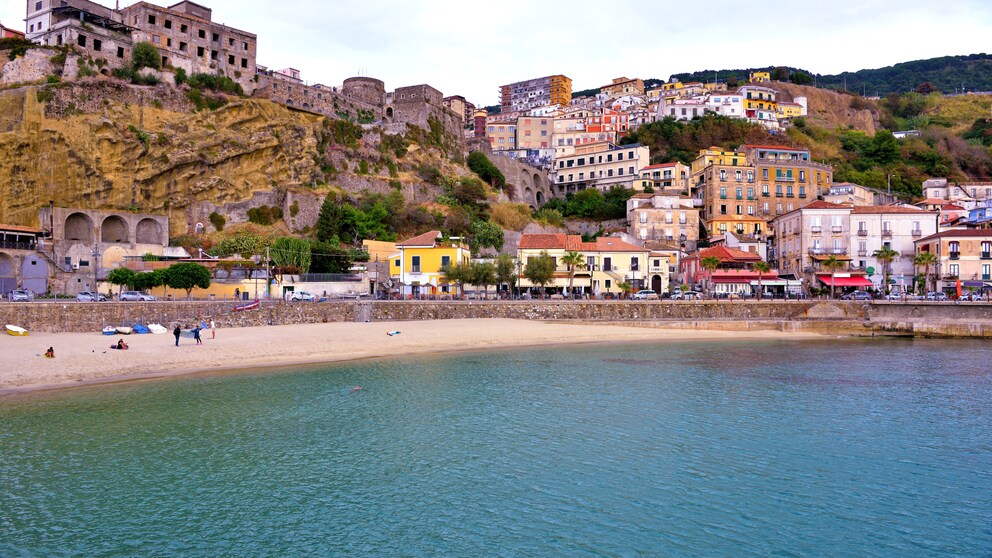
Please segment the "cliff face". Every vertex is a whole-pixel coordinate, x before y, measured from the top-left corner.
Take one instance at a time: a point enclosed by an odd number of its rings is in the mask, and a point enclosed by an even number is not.
[[[778,91],[780,100],[790,101],[798,97],[805,96],[808,100],[808,113],[807,120],[813,125],[828,129],[844,128],[849,126],[873,136],[877,130],[879,115],[873,104],[867,103],[861,107],[855,99],[860,99],[854,96],[808,86],[802,86],[784,82],[774,82],[768,86]]]
[[[134,88],[104,81],[45,89],[25,88],[0,93],[0,222],[23,225],[37,225],[37,209],[53,200],[57,206],[108,209],[130,208],[141,212],[169,214],[171,235],[187,232],[186,208],[199,201],[220,205],[251,199],[258,192],[271,192],[278,188],[311,183],[320,176],[320,142],[324,118],[293,111],[265,100],[237,100],[217,111],[193,113],[181,93],[169,88]]]

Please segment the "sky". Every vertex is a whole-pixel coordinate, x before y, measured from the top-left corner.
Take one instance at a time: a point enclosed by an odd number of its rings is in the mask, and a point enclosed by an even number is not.
[[[305,81],[337,86],[348,77],[363,75],[384,80],[387,90],[426,82],[448,95],[461,95],[479,106],[498,104],[500,85],[560,73],[572,78],[574,91],[602,86],[618,76],[667,79],[671,74],[701,70],[777,66],[801,67],[818,74],[832,74],[940,56],[979,53],[992,51],[992,0],[795,0],[791,2],[742,2],[738,0],[707,0],[702,3],[661,0],[607,4],[597,0],[502,0],[496,3],[458,0],[288,0],[199,0],[213,9],[214,20],[258,35],[258,63],[272,69],[297,68]],[[0,23],[22,29],[26,5],[18,0],[1,0]],[[114,0],[98,0],[109,6]]]

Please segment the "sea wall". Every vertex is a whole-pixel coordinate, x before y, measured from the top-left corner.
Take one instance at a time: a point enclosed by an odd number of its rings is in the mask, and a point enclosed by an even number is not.
[[[231,302],[78,303],[64,302],[0,303],[0,324],[14,324],[38,332],[95,332],[107,326],[159,323],[171,328],[175,324],[187,325],[213,318],[221,328],[272,325],[361,321],[410,321],[439,319],[500,318],[572,322],[620,323],[643,326],[733,330],[774,329],[785,331],[813,331],[826,334],[849,335],[897,335],[939,337],[992,337],[992,306],[941,304],[874,304],[834,301],[743,302],[735,301],[666,302],[602,301],[575,302],[555,301],[517,301],[511,302],[451,301],[345,301],[326,303],[290,303],[279,301],[264,303],[259,309],[234,313]]]

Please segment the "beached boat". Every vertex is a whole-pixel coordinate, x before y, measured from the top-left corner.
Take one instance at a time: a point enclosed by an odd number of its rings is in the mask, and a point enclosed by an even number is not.
[[[102,334],[105,335],[109,336],[116,335],[117,331],[115,327],[113,326],[107,326],[102,329]]]
[[[132,333],[133,329],[130,327],[122,326],[120,326],[115,328],[117,333],[123,335],[129,335]]]
[[[256,309],[260,306],[260,301],[257,299],[252,302],[234,307],[231,311],[238,312]]]
[[[18,326],[12,325],[5,325],[5,332],[12,336],[28,336],[28,331]]]
[[[149,328],[143,325],[138,325],[134,326],[133,331],[134,334],[149,334],[150,332]]]
[[[160,324],[148,324],[147,327],[151,334],[164,334],[168,332],[166,328]]]

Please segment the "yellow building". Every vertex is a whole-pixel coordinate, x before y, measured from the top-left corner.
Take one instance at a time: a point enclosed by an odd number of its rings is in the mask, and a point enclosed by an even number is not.
[[[749,76],[749,83],[768,83],[772,81],[771,76],[769,72],[752,72]]]
[[[444,239],[440,231],[432,231],[396,244],[399,252],[390,256],[390,277],[398,291],[405,296],[435,295],[454,292],[456,287],[448,282],[442,270],[445,266],[468,265],[471,259],[470,249],[457,238]]]
[[[780,102],[778,105],[778,118],[791,118],[803,116],[805,115],[805,107],[801,104],[789,102]]]
[[[625,77],[613,78],[612,84],[601,87],[600,92],[606,94],[611,98],[620,97],[628,95],[639,96],[644,96],[645,92],[645,87],[642,79],[636,78],[632,79]]]
[[[552,141],[554,118],[544,117],[521,116],[516,123],[516,143],[517,149],[528,149],[535,150],[552,148]]]
[[[646,287],[648,279],[648,249],[627,243],[617,238],[600,237],[594,242],[583,242],[580,235],[552,234],[523,234],[518,245],[517,259],[520,263],[519,286],[525,289],[538,287],[523,276],[528,260],[546,253],[556,260],[556,272],[547,287],[565,293],[571,280],[575,293],[598,295],[609,293],[615,295],[622,292],[620,284],[624,282],[630,284],[633,292]],[[585,265],[574,270],[574,278],[568,267],[560,262],[566,253],[575,251],[582,254]]]
[[[743,96],[744,108],[745,117],[754,122],[761,123],[773,128],[778,126],[777,120],[779,111],[779,107],[776,99],[777,93],[774,89],[753,85],[747,85],[739,88],[737,93]]]
[[[505,118],[500,118],[500,114],[488,119],[486,127],[486,135],[489,141],[493,151],[509,151],[517,149],[516,142],[516,119],[508,120]]]

